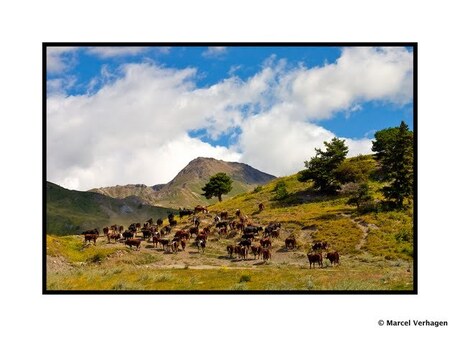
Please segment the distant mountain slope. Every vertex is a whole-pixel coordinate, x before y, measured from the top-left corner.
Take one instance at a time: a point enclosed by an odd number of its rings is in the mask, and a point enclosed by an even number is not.
[[[135,222],[142,222],[150,218],[165,218],[171,209],[147,205],[137,197],[133,196],[127,197],[123,199],[116,199],[97,193],[68,190],[51,182],[46,182],[46,189],[47,194],[46,207],[46,230],[47,234],[67,235],[68,234],[78,234],[87,229],[98,228],[113,224],[126,225]]]
[[[198,204],[209,204],[215,202],[212,200],[208,200],[203,196],[201,188],[206,184],[211,176],[219,172],[226,172],[233,180],[233,190],[223,198],[228,198],[238,194],[252,190],[259,185],[264,185],[277,177],[260,171],[246,164],[235,162],[228,162],[211,158],[199,157],[193,160],[174,177],[171,181],[164,185],[147,186],[138,184],[121,186],[107,187],[92,189],[91,191],[118,198],[126,197],[132,195],[136,196],[147,203],[160,206],[177,208],[180,207],[193,207]]]

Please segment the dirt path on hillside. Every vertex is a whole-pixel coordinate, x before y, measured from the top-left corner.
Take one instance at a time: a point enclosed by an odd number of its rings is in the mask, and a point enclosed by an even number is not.
[[[368,223],[367,223],[363,220],[358,220],[351,218],[351,214],[341,213],[341,217],[342,216],[351,220],[362,232],[362,236],[359,242],[355,247],[356,250],[361,250],[362,248],[366,243],[370,228],[375,229],[379,228],[374,224]]]

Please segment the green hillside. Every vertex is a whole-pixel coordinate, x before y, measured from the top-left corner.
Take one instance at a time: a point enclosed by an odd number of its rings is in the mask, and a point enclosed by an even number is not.
[[[346,201],[350,200],[352,184],[344,185],[341,192],[333,196],[321,194],[312,188],[312,183],[302,183],[298,181],[298,174],[286,177],[278,178],[254,191],[241,194],[231,199],[212,205],[209,209],[216,212],[226,210],[233,215],[238,208],[257,224],[265,226],[270,222],[281,222],[284,228],[295,235],[307,248],[311,241],[326,241],[332,244],[334,249],[346,254],[358,255],[365,251],[373,255],[381,256],[390,260],[400,259],[411,260],[413,253],[413,212],[411,206],[404,210],[358,212],[356,206],[348,205]],[[379,174],[376,161],[370,156],[361,156],[354,158],[347,159],[346,162],[355,161],[360,167],[367,166],[369,170],[367,181],[370,187],[371,195],[375,203],[384,199],[380,191],[384,184],[372,179]],[[284,183],[288,194],[283,200],[275,200],[276,196],[275,188],[278,183]],[[260,213],[258,208],[259,203],[264,203],[265,209]]]
[[[174,210],[165,208],[152,206],[144,204],[136,197],[130,197],[122,199],[116,199],[92,192],[84,192],[68,190],[48,181],[46,185],[46,230],[47,234],[65,235],[72,234],[78,234],[87,229],[100,228],[110,225],[115,224],[125,225],[134,222],[142,222],[150,218],[165,218],[169,212]]]
[[[301,290],[305,291],[326,290],[412,290],[414,286],[413,279],[413,216],[410,199],[403,210],[386,210],[380,206],[358,212],[357,207],[347,203],[355,186],[349,183],[342,186],[342,190],[335,195],[325,195],[313,189],[311,182],[306,183],[298,182],[298,174],[276,179],[252,190],[209,206],[211,214],[199,214],[202,228],[210,225],[211,229],[205,252],[199,252],[190,239],[185,250],[171,253],[153,245],[152,241],[142,241],[140,251],[127,248],[122,242],[108,243],[106,237],[100,237],[96,244],[84,244],[82,236],[47,236],[47,289],[54,290],[231,290],[235,291],[256,290]],[[242,234],[233,231],[220,235],[214,225],[213,216],[222,211],[228,211],[231,220],[236,220],[235,211],[240,209],[251,224],[265,227],[271,222],[281,222],[279,237],[272,239],[271,259],[265,262],[250,255],[247,259],[229,257],[226,250],[227,245],[236,245]],[[362,156],[345,160],[360,167],[364,167],[374,205],[378,205],[383,198],[380,189],[385,185],[377,180],[379,171],[378,163],[370,156]],[[330,246],[327,250],[340,252],[340,265],[334,267],[324,257],[323,268],[309,268],[307,257],[315,241],[327,241]],[[190,217],[177,218],[178,224],[166,238],[171,239],[177,230],[191,228]],[[284,240],[291,235],[295,236],[298,246],[290,251],[285,248]],[[281,183],[285,185],[287,194],[280,200],[275,187]],[[80,202],[80,207],[92,208],[91,203]],[[258,206],[262,202],[265,207],[261,212]],[[96,217],[98,213],[93,210],[91,214]],[[142,239],[142,234],[138,232],[137,237]]]

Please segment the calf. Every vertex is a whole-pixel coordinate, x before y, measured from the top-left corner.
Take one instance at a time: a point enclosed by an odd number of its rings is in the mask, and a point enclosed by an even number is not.
[[[330,252],[326,254],[326,258],[330,261],[332,265],[337,264],[339,264],[339,253],[337,252]]]
[[[136,250],[140,250],[141,240],[139,239],[128,239],[125,241],[125,245],[129,246],[131,248],[134,246],[138,249]]]
[[[319,253],[311,253],[307,254],[307,255],[310,265],[310,270],[313,263],[313,268],[316,262],[320,268],[321,267],[323,266],[322,259],[322,255]]]

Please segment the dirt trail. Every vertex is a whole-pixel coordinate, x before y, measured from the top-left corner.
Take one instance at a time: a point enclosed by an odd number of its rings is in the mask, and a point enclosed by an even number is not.
[[[374,224],[367,223],[363,220],[360,220],[352,219],[350,214],[342,213],[341,212],[341,216],[345,217],[351,220],[363,233],[361,238],[359,242],[355,247],[356,250],[361,250],[362,248],[366,243],[367,238],[369,233],[369,228],[375,229],[379,228]]]

